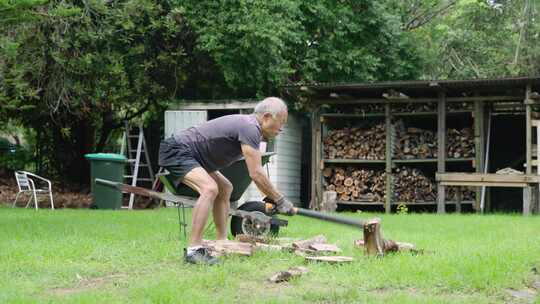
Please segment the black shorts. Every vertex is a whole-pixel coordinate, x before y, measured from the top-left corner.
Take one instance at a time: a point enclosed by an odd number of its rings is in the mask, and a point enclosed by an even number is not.
[[[168,170],[176,179],[181,181],[189,171],[197,167],[202,167],[200,163],[193,156],[190,146],[184,143],[178,143],[172,137],[161,141],[159,151],[159,166]]]

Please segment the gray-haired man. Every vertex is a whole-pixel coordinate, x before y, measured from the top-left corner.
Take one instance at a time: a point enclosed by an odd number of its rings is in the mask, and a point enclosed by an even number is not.
[[[233,186],[219,171],[244,156],[250,176],[261,192],[276,203],[279,212],[288,213],[293,206],[273,185],[265,174],[261,162],[260,142],[277,136],[288,119],[288,112],[286,104],[278,97],[269,97],[258,103],[254,110],[254,114],[246,115],[239,114],[224,116],[181,131],[161,143],[159,154],[159,165],[164,167],[180,180],[200,194],[192,213],[192,228],[190,239],[185,258],[186,262],[192,263],[215,264],[218,260],[208,255],[208,251],[202,245],[202,234],[213,203],[213,216],[216,227],[218,240],[225,240],[227,236],[227,223],[230,200]]]

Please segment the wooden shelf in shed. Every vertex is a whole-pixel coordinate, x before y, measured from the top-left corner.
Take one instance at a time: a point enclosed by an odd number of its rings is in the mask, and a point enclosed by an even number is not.
[[[386,160],[376,160],[354,159],[323,159],[324,163],[345,164],[382,164],[386,163]],[[392,162],[397,164],[404,163],[436,163],[438,159],[434,158],[429,158],[425,159],[392,159]],[[447,158],[446,161],[449,162],[469,162],[474,161],[474,158]]]
[[[337,204],[347,205],[372,206],[381,206],[385,204],[382,202],[357,201],[343,201],[339,200],[338,199]],[[437,203],[436,201],[422,202],[397,202],[395,201],[390,204],[394,205],[398,205],[402,203],[403,203],[408,206],[413,206],[436,205]],[[462,201],[461,204],[464,205],[468,204],[470,205],[474,203],[474,201],[466,200],[468,201]],[[448,205],[454,205],[457,203],[454,201],[446,201],[445,204]]]
[[[386,163],[386,160],[375,160],[355,159],[324,159],[325,164],[326,163],[345,164],[355,164],[353,163],[361,164],[365,163],[366,164],[373,164],[378,163],[382,164]]]

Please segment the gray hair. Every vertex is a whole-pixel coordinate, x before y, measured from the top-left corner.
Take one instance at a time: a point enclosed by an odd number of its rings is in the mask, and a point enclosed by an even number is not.
[[[258,103],[257,104],[254,109],[254,113],[257,115],[264,115],[265,113],[269,113],[275,118],[277,114],[284,112],[287,112],[287,106],[284,101],[280,98],[276,97],[268,97]]]

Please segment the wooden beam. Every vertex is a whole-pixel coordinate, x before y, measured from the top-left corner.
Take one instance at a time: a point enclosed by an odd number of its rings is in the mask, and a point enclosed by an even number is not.
[[[481,101],[475,101],[474,108],[474,132],[475,156],[475,171],[478,173],[484,173],[485,151],[485,138],[484,134],[485,118],[484,103]],[[482,193],[480,188],[478,188],[474,190],[476,191],[474,208],[477,212],[481,212],[480,206]]]
[[[320,112],[320,107],[316,107],[312,113],[312,121],[311,119],[313,136],[312,139],[312,186],[310,208],[313,209],[320,210],[322,201],[322,176],[321,172],[323,163],[322,162],[322,132],[321,128],[322,126]]]
[[[392,147],[393,139],[391,117],[391,113],[390,104],[385,104],[385,126],[386,130],[385,149],[385,158],[386,162],[385,169],[386,174],[385,197],[385,212],[390,214],[393,194],[392,179]]]
[[[456,205],[456,213],[461,213],[461,209],[462,195],[462,187],[460,186],[457,187]]]
[[[528,102],[531,91],[531,87],[529,83],[526,88],[526,93],[524,101],[526,110],[526,167],[526,174],[532,174],[532,117],[532,113],[531,104]]]
[[[382,98],[369,98],[341,99],[319,98],[314,97],[313,101],[314,104],[352,104],[373,103],[377,104],[382,103],[394,103],[398,104],[407,103],[417,103],[436,102],[440,99],[436,98],[412,98],[404,100],[389,100]],[[523,101],[523,96],[474,96],[472,97],[447,97],[445,102],[471,102],[480,101],[489,102],[512,101]]]
[[[532,174],[532,113],[532,109],[530,97],[531,91],[531,86],[529,83],[526,87],[525,96],[524,102],[526,110],[526,174]],[[523,189],[523,215],[528,215],[530,214],[532,195],[532,187],[528,186]],[[537,151],[540,147],[537,142]],[[540,159],[537,159],[538,162]]]
[[[436,181],[445,182],[488,182],[511,183],[540,183],[540,175],[526,175],[522,174],[510,175],[489,173],[485,174],[481,173],[436,173]]]
[[[441,181],[440,184],[447,186],[471,186],[469,187],[475,186],[480,187],[484,186],[489,187],[516,187],[523,188],[527,186],[528,185],[527,183],[511,182],[500,182],[480,181]]]
[[[437,171],[440,173],[444,173],[446,169],[445,167],[446,163],[446,101],[446,97],[444,92],[440,92],[439,95],[437,117],[438,122],[437,131],[438,154],[437,159]],[[439,183],[437,193],[437,213],[445,213],[445,186]]]
[[[526,216],[530,215],[531,211],[532,191],[532,187],[529,185],[527,185],[527,186],[523,188],[523,208],[522,213],[525,217]]]
[[[371,206],[382,206],[384,207],[385,202],[369,202],[349,201],[337,201],[338,204],[345,205]],[[405,205],[410,206],[436,205],[438,203],[435,201],[416,201],[414,202],[405,202]],[[462,201],[461,203],[462,205],[467,204],[471,204],[471,205],[475,202],[471,201]],[[452,201],[446,201],[445,204],[448,205],[452,205],[456,204],[456,202]],[[396,206],[402,203],[403,202],[392,202],[392,206]]]
[[[205,101],[191,102],[180,102],[177,104],[173,104],[168,107],[168,110],[226,110],[249,109],[253,109],[258,102],[252,101],[223,100],[218,102],[214,101],[210,101],[206,102]]]

